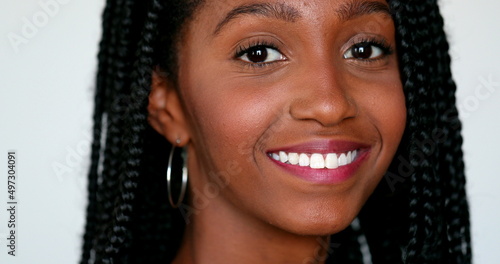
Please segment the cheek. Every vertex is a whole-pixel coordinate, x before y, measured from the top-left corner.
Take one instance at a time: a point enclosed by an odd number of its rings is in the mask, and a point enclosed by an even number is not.
[[[185,76],[184,83],[180,84],[183,89],[183,97],[191,122],[191,129],[196,140],[197,147],[205,149],[216,157],[232,155],[231,158],[239,158],[252,159],[252,152],[259,147],[258,139],[265,138],[265,134],[270,132],[268,128],[272,125],[272,130],[275,131],[280,122],[275,122],[280,116],[280,110],[284,99],[277,99],[276,92],[266,83],[239,77],[228,77],[222,76],[215,66],[205,65],[204,69],[191,67],[191,76]]]
[[[226,182],[220,190],[220,197],[217,197],[218,202],[231,205],[230,208],[236,208],[240,211],[261,215],[264,219],[263,204],[276,199],[267,191],[275,189],[266,177],[263,177],[258,165],[256,153],[261,153],[258,149],[264,146],[266,135],[269,131],[269,121],[275,118],[271,103],[260,92],[253,91],[228,80],[224,81],[208,78],[200,80],[185,91],[185,99],[190,108],[193,149],[197,162],[193,167],[195,173],[191,174],[190,167],[190,187],[201,190],[209,183],[220,182],[221,174],[226,178],[221,180]]]
[[[235,94],[226,89],[221,85],[214,84],[215,89],[211,88],[200,92],[190,97],[189,105],[191,106],[192,126],[198,140],[198,145],[202,143],[207,145],[199,147],[208,148],[210,152],[224,155],[228,148],[232,148],[240,154],[249,154],[254,146],[254,141],[264,130],[265,120],[269,118],[265,113],[269,112],[270,107],[263,98],[257,97],[243,93]]]
[[[386,76],[386,82],[381,82],[381,85],[375,86],[371,93],[365,93],[371,96],[365,98],[363,110],[366,114],[376,132],[379,136],[380,143],[376,150],[377,154],[374,162],[373,177],[367,179],[366,185],[367,187],[363,196],[365,201],[382,179],[393,159],[398,148],[406,126],[406,114],[405,97],[398,73]]]
[[[394,84],[391,89],[379,95],[377,100],[379,101],[378,107],[370,110],[373,119],[378,128],[384,143],[384,147],[390,148],[389,152],[395,152],[399,144],[406,125],[406,113],[405,98],[402,86],[399,82]]]
[[[382,74],[361,78],[351,79],[346,85],[351,91],[350,95],[358,108],[358,116],[361,124],[358,130],[362,131],[366,135],[372,135],[377,143],[374,147],[372,151],[373,166],[370,170],[371,177],[367,177],[363,179],[364,184],[359,186],[364,186],[365,190],[359,190],[363,195],[364,199],[367,199],[371,192],[380,181],[391,163],[398,148],[406,125],[406,114],[405,97],[399,74],[397,67],[393,67],[394,71],[388,71]]]
[[[388,149],[384,152],[395,152],[398,146],[406,124],[406,114],[405,97],[398,70],[392,70],[373,78],[364,80],[354,84],[355,87],[364,87],[359,89],[354,89],[356,102],[359,109],[367,119],[367,123],[371,123],[373,128],[377,131],[382,142],[382,147]],[[392,68],[397,69],[397,67]]]
[[[406,123],[406,110],[404,93],[403,93],[401,85],[393,85],[393,88],[385,92],[376,95],[373,99],[379,102],[369,106],[367,110],[370,114],[370,117],[373,121],[379,132],[385,145],[398,145]]]
[[[229,163],[236,164],[245,172],[256,172],[254,161],[255,148],[259,146],[257,140],[265,133],[268,120],[273,118],[271,102],[265,96],[264,88],[259,91],[245,87],[245,83],[238,83],[226,78],[215,78],[211,76],[220,76],[206,71],[200,71],[193,74],[197,78],[186,78],[190,81],[182,83],[183,91],[183,97],[185,105],[189,106],[187,110],[194,149],[199,161],[199,177],[210,177],[210,171],[224,171]],[[234,175],[234,177],[238,177],[238,181],[232,181],[226,189],[244,192],[251,191],[250,185],[244,186],[233,186],[242,185],[250,179]],[[214,179],[206,178],[203,181],[209,181]]]

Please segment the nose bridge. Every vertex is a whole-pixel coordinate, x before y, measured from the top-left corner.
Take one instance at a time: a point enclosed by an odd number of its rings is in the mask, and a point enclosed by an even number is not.
[[[355,103],[349,96],[346,81],[340,69],[334,66],[331,61],[324,63],[311,63],[308,67],[304,66],[302,82],[302,88],[298,88],[299,92],[290,106],[290,113],[294,119],[301,120],[314,120],[320,123],[324,126],[331,126],[339,124],[342,120],[356,116],[357,111]]]

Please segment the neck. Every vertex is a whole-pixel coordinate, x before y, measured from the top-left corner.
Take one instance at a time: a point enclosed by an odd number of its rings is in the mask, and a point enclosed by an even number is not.
[[[196,211],[189,219],[180,249],[173,263],[177,264],[218,263],[239,263],[243,264],[250,263],[324,263],[328,253],[329,238],[325,236],[304,236],[290,233],[252,217],[220,199],[215,198],[209,202],[205,208]]]

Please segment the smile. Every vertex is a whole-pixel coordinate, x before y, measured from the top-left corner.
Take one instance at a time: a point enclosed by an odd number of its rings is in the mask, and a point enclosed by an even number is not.
[[[330,140],[328,141],[316,141],[290,146],[285,146],[278,149],[269,150],[266,153],[270,160],[283,170],[307,181],[319,184],[338,184],[347,180],[353,177],[360,166],[364,164],[370,154],[370,145],[347,141],[342,141]]]
[[[343,153],[329,153],[325,154],[317,153],[300,153],[292,152],[288,153],[284,151],[274,152],[268,154],[271,158],[282,163],[298,166],[304,167],[308,167],[312,169],[334,169],[351,164],[356,158],[358,154],[358,150],[354,150]]]

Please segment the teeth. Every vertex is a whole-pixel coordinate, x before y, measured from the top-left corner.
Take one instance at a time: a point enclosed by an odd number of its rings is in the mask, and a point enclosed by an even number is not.
[[[310,158],[310,167],[314,169],[321,169],[325,167],[325,162],[322,154],[312,154]]]
[[[308,156],[305,154],[303,153],[299,155],[299,166],[309,166],[310,162],[310,160]]]
[[[331,169],[339,168],[338,167],[338,159],[336,154],[334,153],[328,153],[325,160],[325,164],[326,168]]]
[[[284,163],[288,161],[288,156],[285,152],[281,151],[279,153],[279,160]]]
[[[345,154],[346,153],[343,153],[339,156],[338,161],[339,166],[347,165],[347,158]]]
[[[325,168],[330,169],[335,169],[341,166],[347,165],[353,162],[356,158],[358,153],[357,150],[349,151],[348,152],[339,154],[335,153],[329,153],[325,155],[318,153],[288,153],[281,151],[278,153],[271,153],[270,157],[275,160],[285,163],[293,165],[298,165],[304,167],[309,167],[313,169],[321,169]]]
[[[288,156],[288,160],[290,164],[295,165],[299,164],[299,154],[297,153],[289,153]]]

